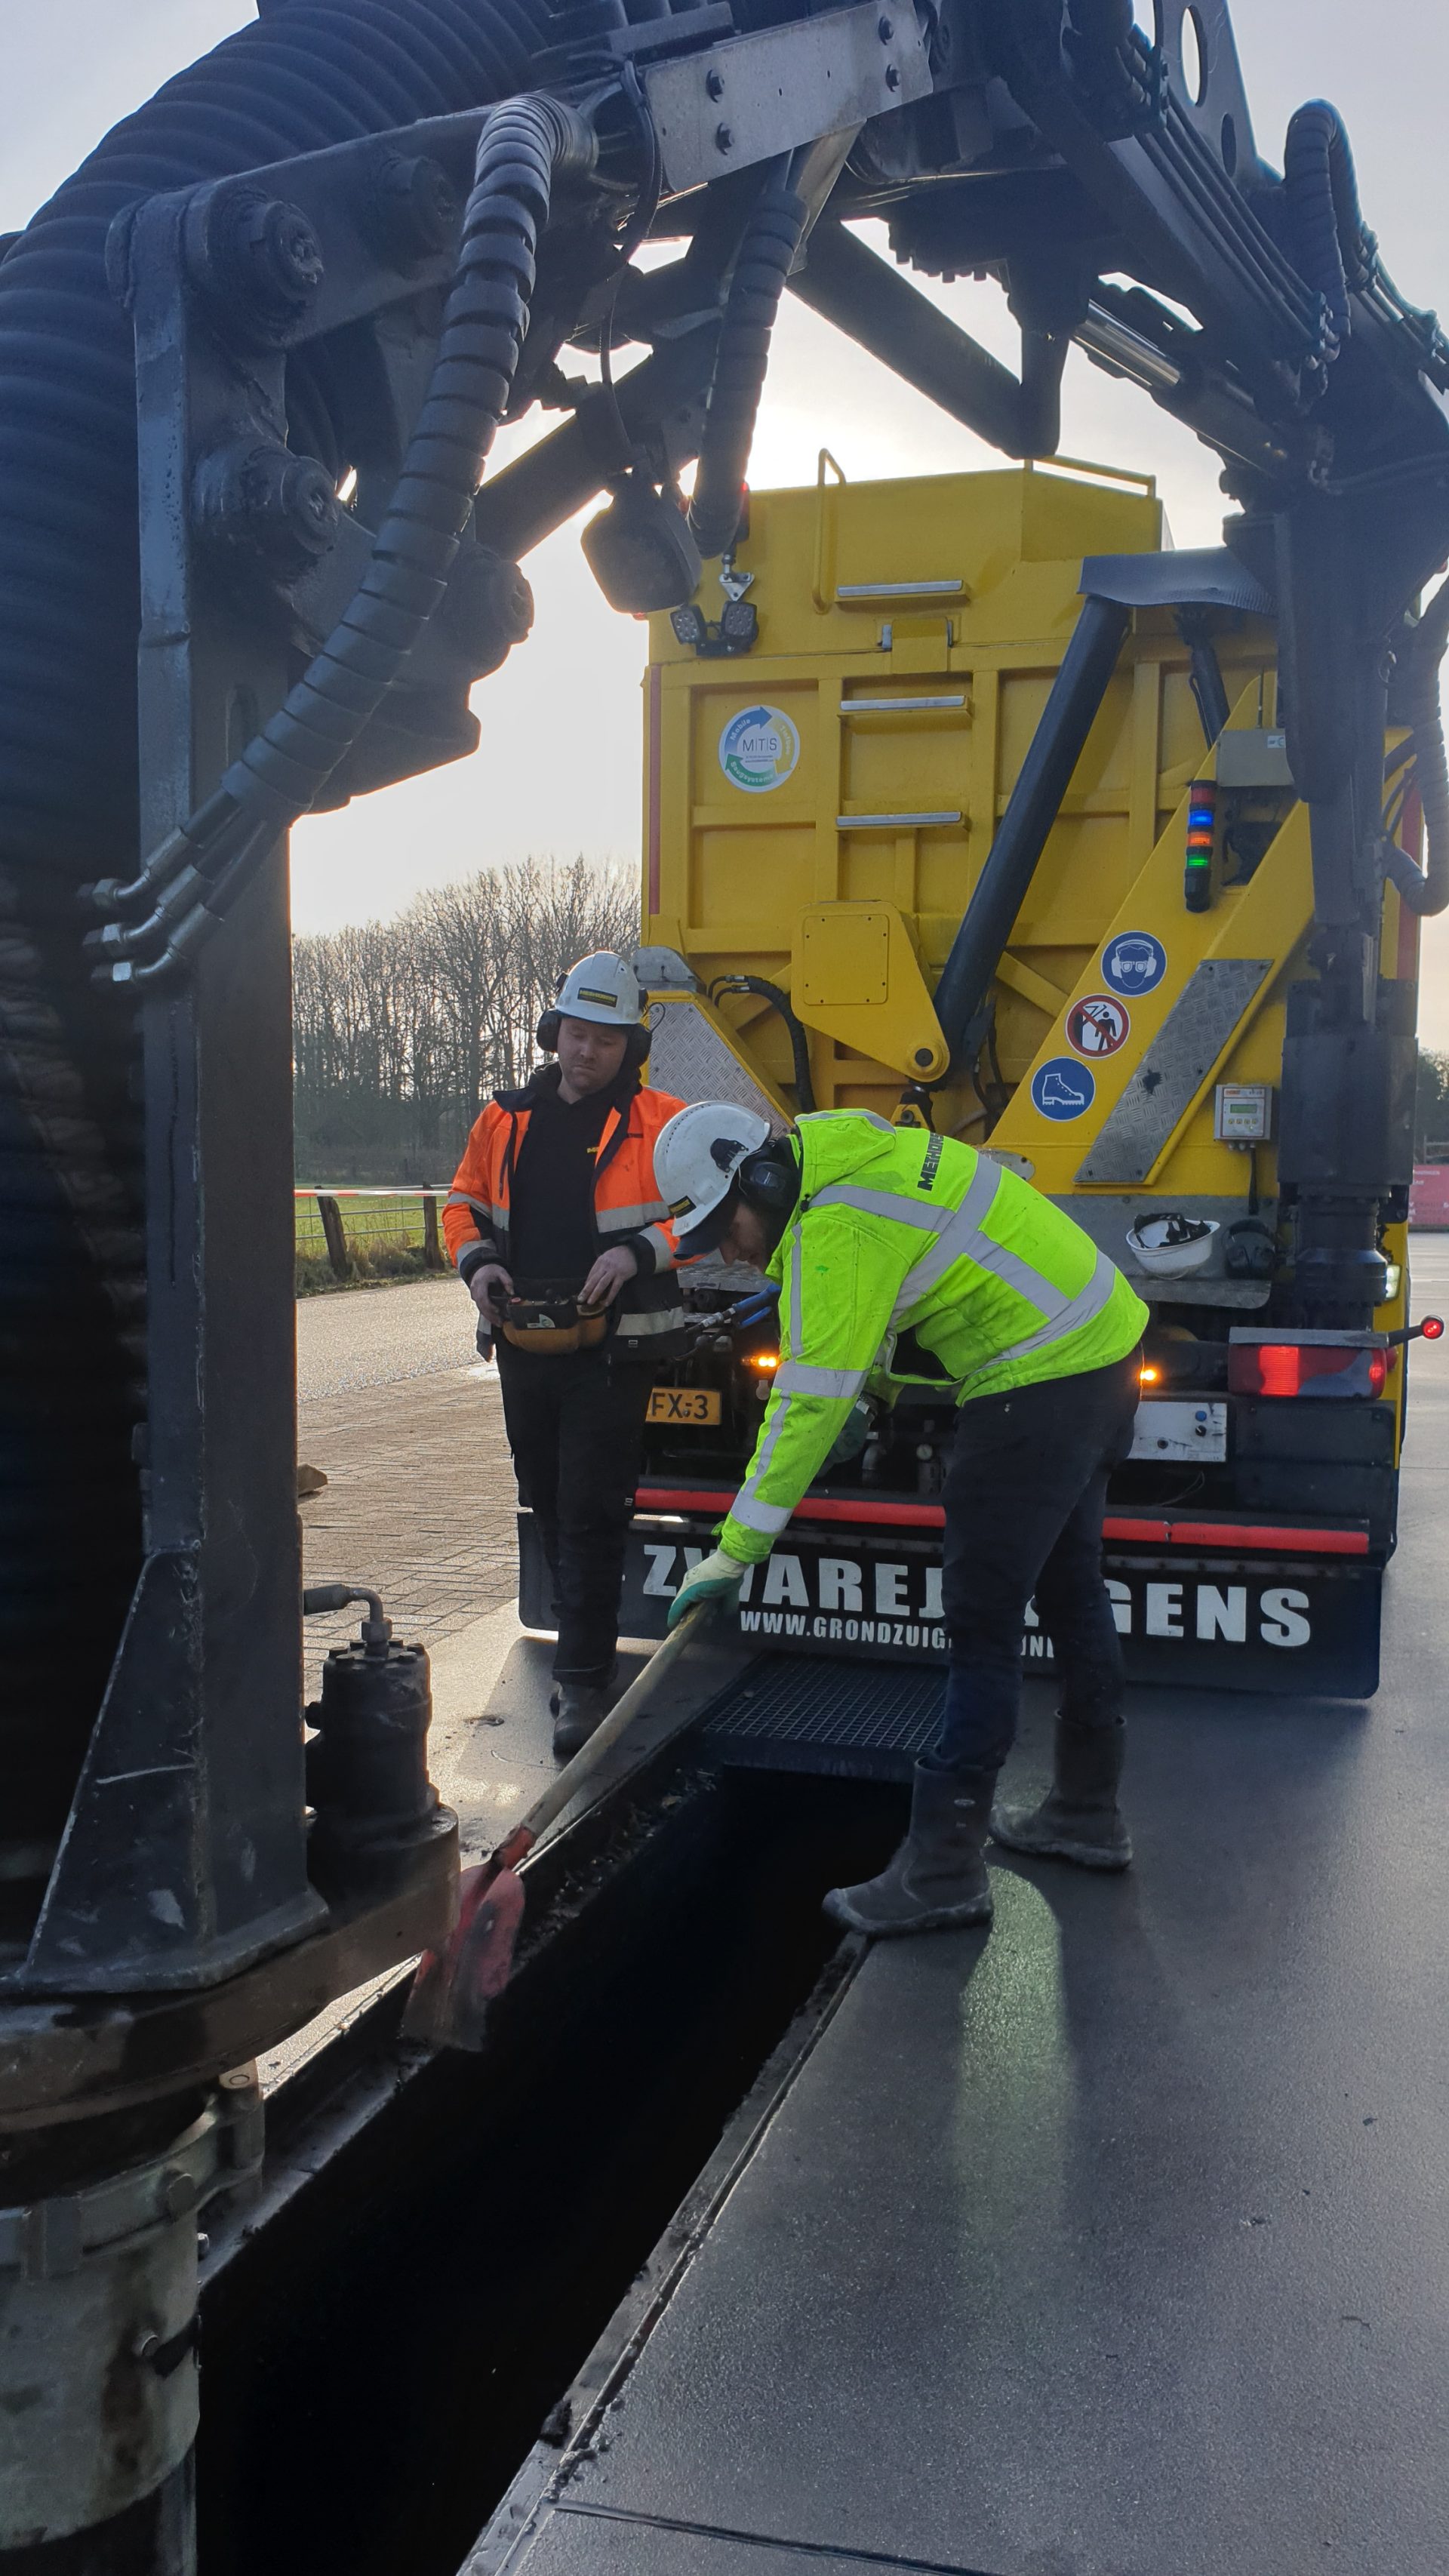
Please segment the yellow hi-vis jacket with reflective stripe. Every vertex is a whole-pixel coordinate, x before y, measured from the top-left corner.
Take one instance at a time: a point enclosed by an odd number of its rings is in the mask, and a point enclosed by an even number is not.
[[[721,1547],[744,1563],[764,1558],[825,1461],[870,1373],[889,1369],[897,1336],[908,1327],[957,1384],[957,1401],[1094,1370],[1127,1356],[1139,1342],[1149,1314],[1123,1275],[1072,1220],[1020,1177],[964,1144],[849,1110],[802,1117],[795,1138],[802,1165],[800,1199],[768,1272],[781,1286],[781,1360],[748,1475],[723,1527]]]

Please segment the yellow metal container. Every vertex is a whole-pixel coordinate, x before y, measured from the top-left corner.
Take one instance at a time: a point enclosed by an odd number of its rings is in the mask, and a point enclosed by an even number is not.
[[[1091,478],[1038,468],[857,486],[832,477],[824,466],[816,489],[755,494],[736,562],[759,618],[759,642],[746,659],[703,659],[654,621],[646,746],[648,939],[679,951],[702,981],[743,970],[785,985],[809,1030],[816,1100],[895,1110],[903,1078],[935,1079],[946,1057],[929,999],[1075,622],[1084,555],[1154,551],[1163,539],[1162,513],[1149,478]],[[1115,906],[1139,874],[1202,757],[1184,646],[1168,612],[1141,619],[1091,737],[1003,965],[996,1047],[1006,1081],[1018,1080]],[[762,1069],[787,1086],[789,1047],[758,1001],[729,1001],[727,1019],[753,1028]],[[1271,660],[1263,635],[1245,627],[1224,657],[1233,696]],[[963,1084],[941,1100],[940,1123],[967,1131],[982,1109]]]
[[[1209,908],[1189,911],[1183,887],[1189,787],[1218,773],[1189,685],[1190,655],[1171,608],[1139,610],[997,970],[993,1031],[974,1068],[952,1072],[931,998],[1077,620],[1084,557],[1154,552],[1169,540],[1151,479],[1062,466],[852,485],[824,455],[815,488],[754,493],[730,577],[747,576],[758,639],[739,656],[678,641],[667,617],[652,622],[646,732],[645,941],[684,962],[659,978],[669,1004],[654,1078],[691,1095],[760,1096],[782,1118],[798,1105],[788,1027],[766,996],[710,992],[719,979],[746,975],[779,987],[804,1027],[817,1106],[862,1105],[894,1118],[912,1081],[932,1087],[932,1123],[1011,1158],[1094,1235],[1160,1309],[1210,1303],[1248,1323],[1269,1292],[1250,1260],[1278,1223],[1274,1135],[1287,985],[1304,974],[1312,904],[1307,819],[1285,783],[1223,802],[1256,831],[1219,836]],[[1235,745],[1224,780],[1280,761],[1272,628],[1243,615],[1215,621]],[[1148,1275],[1127,1243],[1134,1227],[1171,1207],[1208,1219],[1216,1230],[1209,1267],[1190,1277]],[[1415,975],[1416,942],[1387,896],[1383,972]],[[1234,1137],[1256,1089],[1268,1093],[1260,1142]],[[705,616],[717,620],[725,601],[700,594]]]

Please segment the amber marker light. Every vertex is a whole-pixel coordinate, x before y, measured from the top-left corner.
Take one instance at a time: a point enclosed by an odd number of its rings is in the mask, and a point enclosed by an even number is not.
[[[762,1372],[774,1372],[779,1365],[779,1353],[760,1353],[750,1355],[748,1362],[750,1366]]]
[[[1144,1386],[1155,1385],[1160,1382],[1162,1373],[1159,1367],[1149,1364],[1144,1364],[1139,1370],[1139,1385]]]

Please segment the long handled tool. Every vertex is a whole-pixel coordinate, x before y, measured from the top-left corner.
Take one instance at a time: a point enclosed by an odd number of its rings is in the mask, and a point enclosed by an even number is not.
[[[507,1985],[526,1900],[518,1866],[616,1745],[716,1607],[707,1601],[687,1612],[588,1739],[485,1861],[462,1873],[457,1920],[444,1951],[422,1954],[404,2016],[403,2035],[436,2048],[480,2049],[488,2005]],[[658,1737],[661,1745],[685,1730],[698,1712],[691,1709]]]

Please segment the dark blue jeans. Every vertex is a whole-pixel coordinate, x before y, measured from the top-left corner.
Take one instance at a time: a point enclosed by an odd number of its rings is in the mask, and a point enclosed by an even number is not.
[[[1107,1368],[968,1401],[961,1410],[945,1490],[943,1603],[950,1659],[942,1728],[928,1759],[933,1769],[999,1769],[1014,1741],[1019,1711],[1023,1630],[1031,1600],[1054,1648],[1063,1716],[1087,1725],[1111,1725],[1121,1717],[1123,1689],[1122,1651],[1101,1569],[1103,1515],[1109,1473],[1129,1455],[1139,1394],[1139,1351]]]

